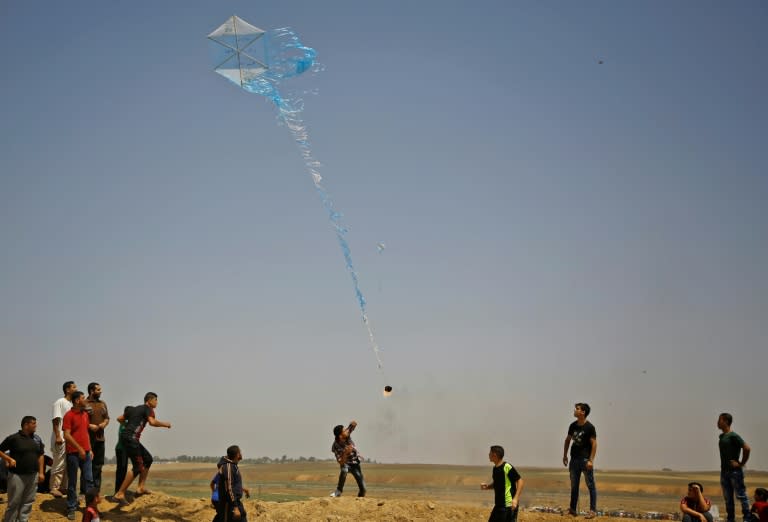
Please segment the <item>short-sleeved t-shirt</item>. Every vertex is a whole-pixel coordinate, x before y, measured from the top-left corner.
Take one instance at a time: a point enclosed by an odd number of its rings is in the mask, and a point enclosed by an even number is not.
[[[737,434],[732,431],[727,433],[721,433],[719,436],[719,448],[721,463],[721,470],[726,471],[730,471],[732,467],[729,461],[734,460],[738,461],[745,441]]]
[[[504,462],[498,466],[494,466],[492,473],[492,477],[495,496],[495,507],[510,507],[512,498],[516,495],[516,483],[521,477],[515,468],[507,462]]]
[[[53,403],[52,410],[52,420],[58,419],[63,420],[64,416],[72,407],[72,402],[66,398],[62,397]],[[52,432],[51,441],[51,446],[53,447],[55,443],[55,432]],[[63,428],[59,428],[62,432],[63,437]]]
[[[133,407],[127,406],[124,411],[125,427],[122,437],[125,438],[129,438],[138,441],[144,428],[150,417],[155,417],[154,409],[144,404]]]
[[[752,510],[756,517],[759,522],[768,522],[768,502],[764,501],[755,501],[752,506]]]
[[[86,451],[91,451],[89,431],[89,416],[86,410],[80,411],[73,409],[68,412],[64,415],[62,430],[69,430],[70,434],[81,447]],[[72,445],[67,440],[66,445],[66,453],[78,453],[77,447]]]
[[[86,410],[89,414],[91,423],[96,425],[101,424],[104,420],[109,419],[109,416],[107,406],[105,402],[100,400],[94,400],[88,399],[87,402]],[[92,439],[98,441],[104,441],[105,437],[103,428],[91,433]]]
[[[572,441],[570,452],[571,458],[589,458],[591,454],[592,446],[591,438],[596,438],[596,428],[587,420],[581,427],[576,420],[570,424],[568,431],[568,436],[570,436]]]
[[[94,507],[88,506],[85,511],[83,515],[83,522],[100,522],[100,514]]]
[[[681,499],[681,505],[686,505],[688,508],[698,512],[704,512],[699,509],[698,504],[698,499],[691,499],[686,496]],[[709,498],[704,497],[705,504],[708,508],[711,506],[711,502]],[[706,511],[709,509],[705,510]]]
[[[8,472],[20,475],[38,473],[39,469],[38,463],[40,456],[44,454],[44,446],[42,442],[33,435],[29,436],[20,431],[5,438],[0,445],[0,451],[5,452],[9,452],[11,457],[17,462],[15,468],[8,468]]]

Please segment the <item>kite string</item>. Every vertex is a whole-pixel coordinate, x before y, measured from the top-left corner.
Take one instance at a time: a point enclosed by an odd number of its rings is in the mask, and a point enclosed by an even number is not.
[[[299,97],[292,101],[281,96],[276,91],[272,97],[272,99],[279,111],[279,119],[289,130],[298,146],[307,169],[312,176],[315,188],[328,215],[344,257],[347,270],[352,280],[362,319],[367,331],[371,346],[377,361],[377,365],[380,370],[384,367],[380,355],[381,351],[374,335],[372,326],[367,315],[367,303],[360,288],[358,277],[352,260],[350,248],[346,238],[348,229],[342,225],[341,220],[343,216],[336,208],[332,199],[322,184],[322,177],[320,173],[321,164],[313,155],[307,128],[301,116],[303,108],[303,102]]]

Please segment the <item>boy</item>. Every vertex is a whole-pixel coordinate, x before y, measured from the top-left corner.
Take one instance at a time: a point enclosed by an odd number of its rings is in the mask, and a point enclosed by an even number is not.
[[[485,483],[481,484],[481,489],[486,490],[493,489],[495,493],[495,503],[488,522],[515,522],[517,518],[520,494],[523,488],[524,481],[513,466],[503,460],[504,450],[502,446],[495,445],[490,447],[489,459],[494,465],[492,476],[492,480],[490,484]]]
[[[569,425],[568,432],[564,443],[563,458],[563,464],[569,468],[571,490],[568,515],[577,516],[577,508],[581,475],[584,474],[590,500],[590,509],[585,518],[590,519],[596,517],[596,500],[597,496],[594,475],[594,461],[597,449],[596,430],[593,424],[587,420],[591,410],[590,406],[586,403],[575,403],[573,416],[577,419]],[[570,447],[570,464],[568,457],[569,445]]]
[[[711,503],[709,499],[703,496],[703,485],[697,482],[692,482],[688,484],[688,490],[686,496],[681,499],[680,508],[683,514],[682,522],[713,522],[713,517],[709,511],[711,507]]]
[[[98,505],[101,500],[99,489],[95,488],[91,488],[85,493],[86,508],[83,514],[82,522],[100,522],[100,514],[98,510]]]
[[[334,427],[333,431],[335,439],[331,449],[335,456],[340,466],[340,472],[336,490],[329,496],[334,497],[338,497],[342,494],[347,474],[351,472],[355,479],[359,488],[358,497],[364,497],[366,493],[366,489],[363,475],[360,464],[361,458],[357,451],[356,447],[350,436],[351,432],[356,428],[357,422],[353,419],[345,429],[343,425],[338,425]]]

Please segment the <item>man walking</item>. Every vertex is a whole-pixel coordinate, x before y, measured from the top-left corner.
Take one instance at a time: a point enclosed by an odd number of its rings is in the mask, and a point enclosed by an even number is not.
[[[239,446],[234,445],[227,448],[227,456],[221,459],[218,469],[218,502],[216,506],[217,513],[215,518],[216,522],[224,522],[235,520],[242,522],[247,522],[247,515],[242,502],[242,496],[250,497],[249,489],[243,487],[242,478],[237,464],[243,459]]]
[[[742,508],[743,520],[747,522],[751,520],[750,508],[745,486],[743,469],[749,459],[751,448],[742,438],[731,429],[733,418],[730,413],[721,413],[718,418],[717,426],[722,432],[719,436],[719,449],[721,465],[720,481],[727,513],[727,522],[735,522],[735,508],[734,495],[739,501]]]
[[[584,474],[590,498],[590,509],[585,518],[594,518],[596,514],[596,490],[594,478],[594,468],[593,464],[597,449],[596,428],[586,419],[591,410],[587,403],[576,403],[574,409],[573,416],[577,419],[570,424],[566,438],[564,442],[563,461],[564,466],[568,466],[571,486],[570,504],[568,513],[574,516],[578,515],[577,507],[581,474]],[[569,445],[571,458],[569,466],[568,451]]]
[[[27,522],[34,502],[38,483],[44,481],[44,446],[40,440],[35,437],[36,425],[36,418],[32,416],[24,416],[21,421],[21,430],[16,433],[5,438],[0,445],[0,456],[8,468],[7,483],[8,500],[3,522]]]
[[[50,492],[55,497],[63,497],[62,491],[66,489],[67,485],[66,464],[66,450],[62,427],[63,416],[72,408],[71,396],[78,388],[73,381],[66,381],[62,387],[64,396],[53,403],[52,424],[51,450],[53,461],[51,466],[50,483]]]
[[[78,469],[85,484],[86,491],[93,488],[92,467],[92,454],[90,445],[89,426],[89,413],[85,410],[86,400],[83,392],[75,391],[72,395],[73,408],[65,414],[63,422],[64,436],[66,443],[68,484],[67,489],[67,516],[69,520],[75,520],[78,503],[77,487]]]
[[[109,423],[109,416],[107,406],[105,402],[101,400],[102,391],[101,384],[92,381],[88,386],[88,391],[89,395],[85,405],[89,415],[89,433],[91,448],[93,454],[92,471],[94,486],[96,489],[100,489],[102,468],[104,464],[105,452],[105,429]]]

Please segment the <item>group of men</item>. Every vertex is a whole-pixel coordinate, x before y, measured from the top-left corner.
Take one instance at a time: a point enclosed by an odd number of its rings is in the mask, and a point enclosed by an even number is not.
[[[107,406],[101,398],[102,386],[96,382],[89,383],[87,396],[78,389],[74,381],[67,381],[62,385],[63,396],[53,403],[51,445],[52,461],[49,486],[50,493],[58,499],[66,495],[66,511],[68,520],[75,520],[80,501],[79,495],[100,491],[105,457],[105,430],[111,420]],[[44,443],[36,434],[37,420],[34,416],[24,416],[21,422],[21,430],[5,439],[0,446],[0,456],[5,462],[8,469],[8,502],[3,522],[26,522],[32,509],[38,484],[44,481]],[[126,503],[125,494],[135,477],[140,477],[136,495],[148,493],[145,486],[152,457],[139,441],[145,425],[170,428],[172,424],[155,419],[154,409],[157,405],[157,394],[150,392],[145,395],[143,404],[136,406],[126,406],[124,412],[116,419],[120,424],[120,433],[116,450],[118,469],[116,477],[114,499],[120,503]],[[129,460],[133,468],[127,469]]]

